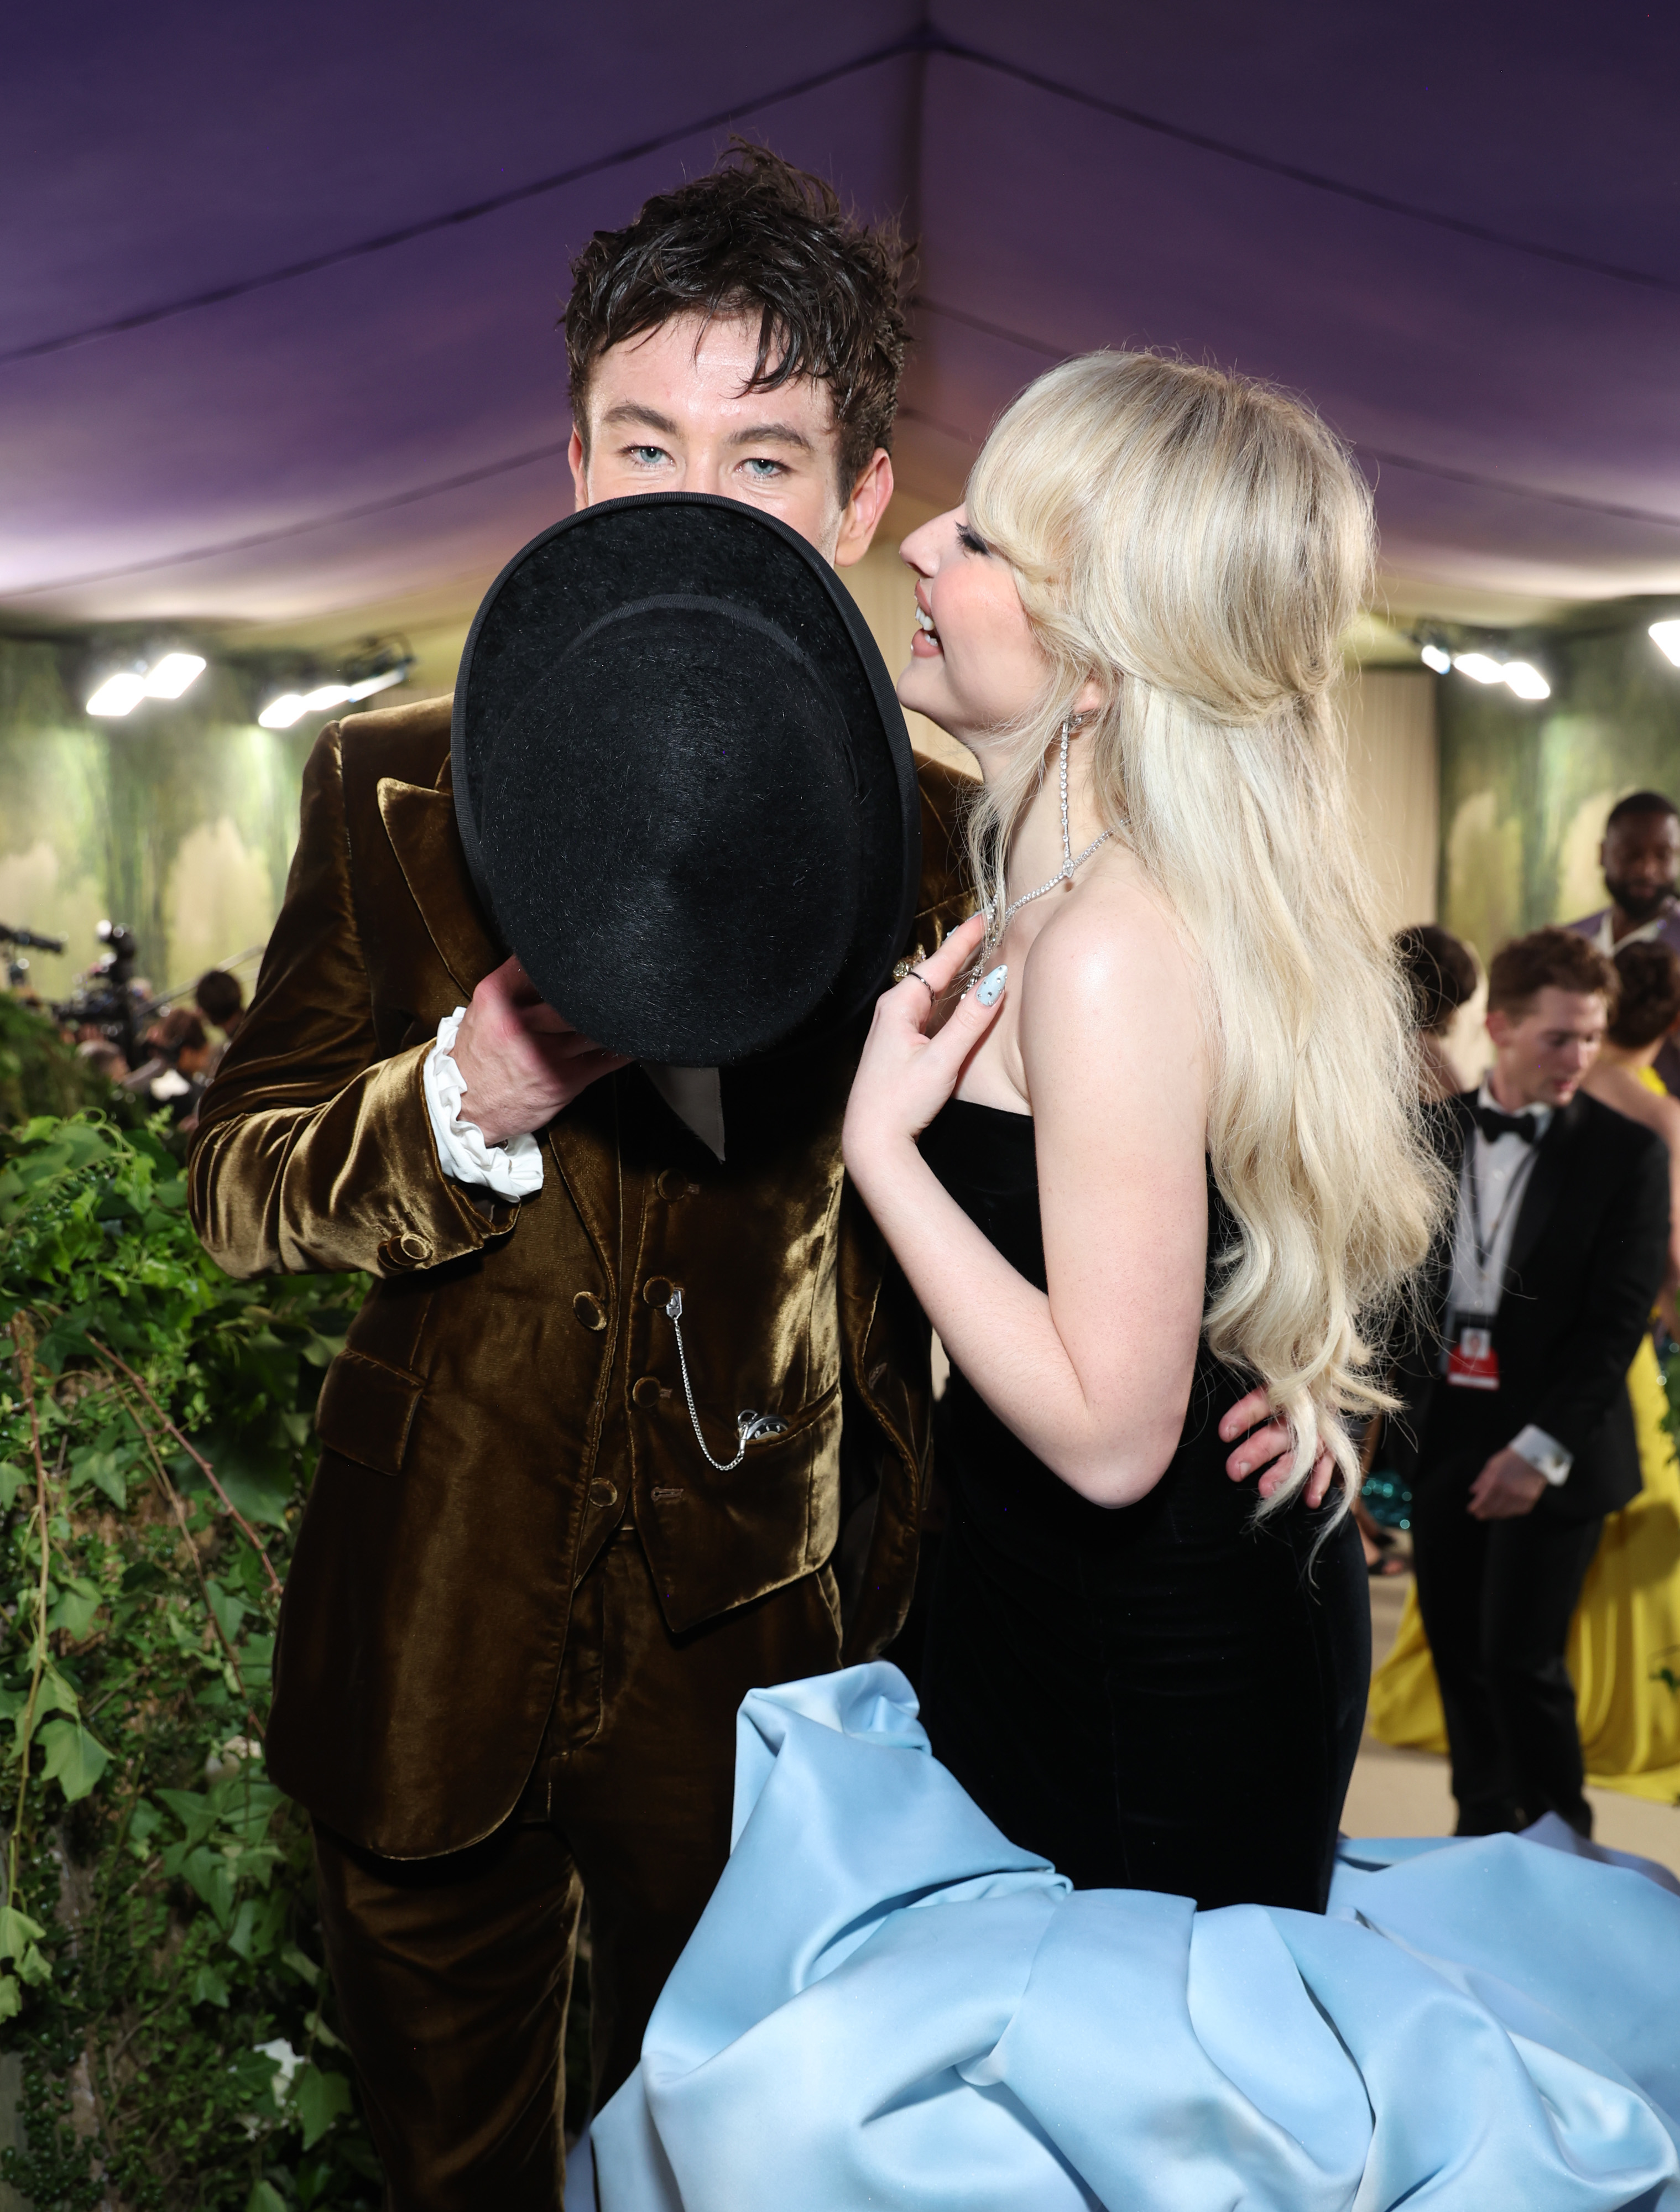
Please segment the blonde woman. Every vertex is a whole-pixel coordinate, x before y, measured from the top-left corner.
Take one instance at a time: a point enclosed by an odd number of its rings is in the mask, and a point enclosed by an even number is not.
[[[1418,1078],[1409,1007],[1351,847],[1332,695],[1342,634],[1368,586],[1372,530],[1367,489],[1333,438],[1295,402],[1243,380],[1148,356],[1096,354],[1052,370],[1010,407],[977,462],[965,504],[906,539],[920,626],[898,694],[972,750],[983,779],[970,842],[988,908],[880,1000],[845,1123],[846,1163],[952,1357],[942,1468],[954,1495],[923,1672],[924,1715],[935,1752],[1013,1842],[1050,1856],[1075,1882],[1321,1910],[1364,1708],[1369,1654],[1365,1568],[1343,1499],[1314,1512],[1302,1497],[1321,1443],[1352,1474],[1344,1421],[1384,1403],[1367,1349],[1427,1246],[1440,1182],[1413,1127]],[[1225,1444],[1255,1383],[1288,1426],[1293,1455],[1266,1497],[1227,1479]]]

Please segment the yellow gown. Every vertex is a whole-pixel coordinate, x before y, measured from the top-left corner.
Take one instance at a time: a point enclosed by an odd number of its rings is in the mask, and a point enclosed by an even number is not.
[[[1643,1480],[1641,1492],[1622,1510],[1609,1516],[1573,1620],[1567,1657],[1576,1694],[1579,1726],[1589,1782],[1669,1804],[1680,1804],[1680,1461],[1665,1424],[1667,1399],[1652,1339],[1642,1339],[1628,1376]],[[1447,1743],[1438,1687],[1413,1586],[1409,1589],[1394,1648],[1373,1676],[1367,1723],[1377,1738],[1393,1745],[1446,1753]]]

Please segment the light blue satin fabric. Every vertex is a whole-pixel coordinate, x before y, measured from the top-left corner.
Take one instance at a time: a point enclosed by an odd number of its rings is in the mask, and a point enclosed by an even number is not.
[[[749,1695],[739,1716],[733,1850],[722,1881],[652,2014],[640,2067],[594,2122],[592,2148],[602,2212],[1670,2212],[1680,2210],[1680,1899],[1640,1875],[1507,1837],[1421,1847],[1362,1843],[1337,1874],[1327,1917],[1249,1905],[1198,1914],[1187,1900],[1135,1891],[1082,1891],[1000,1835],[931,1754],[905,1678],[880,1663]]]

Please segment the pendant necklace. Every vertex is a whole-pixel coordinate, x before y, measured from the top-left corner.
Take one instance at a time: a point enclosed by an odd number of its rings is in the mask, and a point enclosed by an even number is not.
[[[1060,735],[1059,785],[1062,837],[1063,858],[1062,866],[1054,876],[1036,889],[1017,898],[1004,908],[1001,922],[995,918],[1007,887],[1000,872],[996,899],[983,907],[987,923],[983,948],[988,953],[1000,943],[1011,919],[1021,908],[1072,878],[1076,871],[1112,834],[1103,830],[1076,858],[1072,852],[1069,827],[1068,777],[1069,738],[1072,729],[1086,719],[1084,715],[1069,715],[1062,724]]]

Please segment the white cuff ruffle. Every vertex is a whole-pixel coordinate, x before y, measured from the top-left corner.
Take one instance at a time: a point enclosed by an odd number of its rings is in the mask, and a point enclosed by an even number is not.
[[[487,1143],[479,1127],[461,1115],[465,1086],[452,1053],[466,1008],[460,1006],[440,1023],[435,1042],[423,1066],[423,1085],[439,1157],[445,1172],[461,1182],[487,1187],[498,1197],[512,1201],[529,1198],[542,1188],[544,1171],[540,1145],[533,1134],[520,1133],[494,1146]]]

